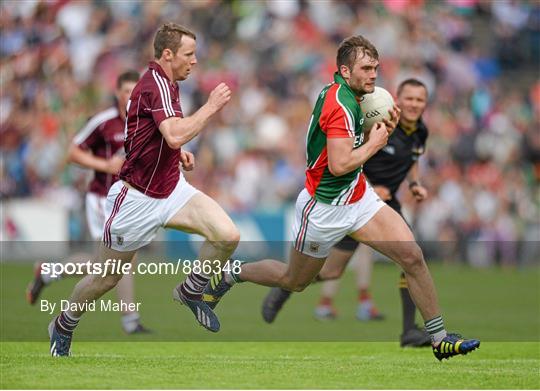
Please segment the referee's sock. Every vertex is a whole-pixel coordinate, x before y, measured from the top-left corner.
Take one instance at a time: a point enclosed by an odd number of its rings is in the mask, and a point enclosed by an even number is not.
[[[416,328],[415,321],[415,317],[416,307],[411,297],[408,287],[407,281],[404,273],[401,273],[399,284],[399,289],[402,303],[403,321],[403,332]]]

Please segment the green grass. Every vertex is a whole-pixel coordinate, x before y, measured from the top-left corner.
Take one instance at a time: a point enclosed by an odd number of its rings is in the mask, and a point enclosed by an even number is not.
[[[144,342],[132,343],[120,342],[104,343],[86,342],[75,345],[75,357],[54,359],[47,357],[47,343],[2,343],[2,388],[72,388],[99,388],[142,389],[146,388],[237,389],[410,389],[534,389],[539,387],[538,343],[489,343],[471,355],[440,363],[433,358],[429,350],[400,349],[396,343],[354,343],[262,342],[240,343]]]
[[[397,288],[398,271],[393,265],[375,264],[372,293],[381,310],[388,318],[382,322],[361,323],[355,320],[356,294],[351,273],[346,275],[336,302],[341,315],[335,322],[317,322],[312,318],[313,306],[317,302],[319,287],[312,287],[301,294],[294,295],[274,324],[268,326],[260,319],[260,303],[268,289],[247,284],[234,288],[217,309],[223,329],[217,334],[207,332],[197,325],[189,312],[171,300],[171,289],[180,278],[175,276],[137,277],[137,294],[144,323],[154,331],[152,335],[131,337],[123,334],[119,326],[120,315],[116,313],[87,313],[76,331],[72,358],[49,359],[46,327],[52,316],[24,302],[24,289],[32,273],[30,265],[0,264],[1,282],[0,314],[1,388],[271,388],[349,389],[354,388],[436,388],[441,389],[540,388],[540,289],[538,268],[514,271],[495,269],[477,270],[456,266],[447,267],[437,264],[431,265],[448,329],[483,340],[481,349],[469,355],[439,363],[428,349],[400,349],[397,342],[400,331],[401,313]],[[76,280],[66,280],[52,285],[45,290],[43,298],[56,301],[69,295]]]
[[[302,293],[293,295],[273,325],[265,324],[260,315],[260,304],[268,289],[247,283],[234,288],[217,308],[222,327],[217,335],[196,326],[192,314],[172,300],[171,290],[182,277],[168,275],[158,276],[137,276],[136,288],[144,323],[156,332],[135,340],[172,341],[370,341],[395,342],[401,331],[401,309],[397,286],[399,273],[395,266],[387,264],[375,264],[372,291],[374,299],[387,318],[384,322],[361,323],[355,320],[356,296],[352,273],[346,274],[336,301],[340,316],[335,322],[316,322],[313,318],[313,310],[318,298],[320,286],[312,286]],[[431,266],[447,328],[486,341],[540,341],[540,268],[513,271],[494,269],[478,270],[462,267],[446,267],[436,264]],[[0,264],[1,282],[0,315],[0,336],[2,341],[42,341],[52,315],[40,311],[39,306],[31,307],[25,302],[24,291],[32,274],[30,265]],[[126,336],[120,329],[120,313],[98,312],[87,313],[77,330],[77,341],[132,341],[133,337]],[[68,297],[76,281],[72,278],[58,282],[45,289],[42,298],[55,302]],[[115,299],[115,293],[111,292],[105,297]]]

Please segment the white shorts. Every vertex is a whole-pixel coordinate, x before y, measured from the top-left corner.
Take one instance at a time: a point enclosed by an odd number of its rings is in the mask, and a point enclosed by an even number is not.
[[[86,215],[88,227],[93,240],[99,240],[102,238],[106,217],[106,197],[93,193],[86,193]]]
[[[103,236],[103,241],[106,246],[118,251],[133,251],[143,247],[148,244],[154,239],[159,228],[165,226],[172,217],[199,191],[188,183],[182,174],[174,190],[167,198],[159,199],[147,196],[135,189],[126,187],[122,181],[117,181],[109,190],[106,203],[106,213],[108,217],[104,227]]]
[[[331,248],[347,235],[358,230],[368,222],[385,204],[374,191],[368,183],[365,192],[361,199],[353,204],[338,206],[323,203],[312,198],[305,188],[297,197],[295,219],[293,230],[294,246],[297,251],[316,258],[326,258],[329,254]]]

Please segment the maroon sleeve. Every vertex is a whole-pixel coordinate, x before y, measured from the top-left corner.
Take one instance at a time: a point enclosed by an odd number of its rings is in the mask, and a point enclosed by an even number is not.
[[[147,93],[147,98],[148,104],[151,109],[153,120],[158,128],[162,121],[170,117],[176,116],[171,99],[171,93],[167,85],[157,76],[158,80],[154,80],[155,82],[152,88]]]
[[[96,126],[91,119],[79,132],[73,139],[73,143],[83,149],[92,150],[96,149],[100,142],[102,142],[101,132],[102,124],[100,123]]]

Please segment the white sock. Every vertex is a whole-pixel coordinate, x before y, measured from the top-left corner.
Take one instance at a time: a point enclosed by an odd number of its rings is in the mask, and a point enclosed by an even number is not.
[[[223,272],[224,276],[225,282],[231,286],[233,286],[236,282],[236,281],[233,276],[231,272],[225,271]]]
[[[47,273],[43,273],[43,269],[41,269],[40,272],[41,278],[44,284],[47,285],[51,283],[52,282],[60,280],[62,276],[60,275],[56,275],[53,277],[51,272]]]
[[[445,338],[447,334],[442,317],[443,316],[439,316],[425,322],[426,329],[430,335],[433,343],[437,344]]]
[[[127,314],[123,315],[121,321],[122,323],[122,327],[126,333],[130,333],[134,331],[136,331],[135,330],[139,324],[140,315],[136,312],[134,312]]]

